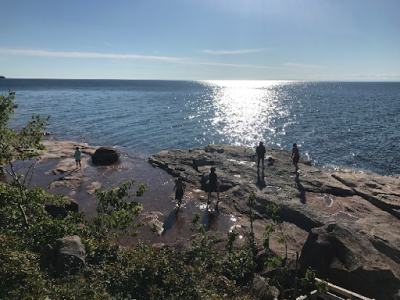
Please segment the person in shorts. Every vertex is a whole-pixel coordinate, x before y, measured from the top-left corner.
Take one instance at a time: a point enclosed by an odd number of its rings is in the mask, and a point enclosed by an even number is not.
[[[80,169],[81,167],[81,150],[80,152],[79,147],[76,147],[76,150],[74,154],[76,164],[76,168],[78,168],[78,164]]]
[[[210,203],[211,193],[213,192],[217,192],[217,198],[219,202],[219,187],[217,175],[215,172],[216,168],[214,167],[213,166],[210,170],[208,185],[208,203]]]
[[[175,190],[175,199],[178,200],[179,205],[181,205],[184,193],[185,188],[185,184],[184,183],[180,177],[178,177],[175,181],[174,192]]]

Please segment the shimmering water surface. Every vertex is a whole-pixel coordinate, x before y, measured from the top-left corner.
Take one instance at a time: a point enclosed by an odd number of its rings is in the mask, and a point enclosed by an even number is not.
[[[190,148],[203,147],[208,143],[223,143],[236,145],[255,146],[260,140],[270,147],[290,150],[293,142],[297,142],[302,155],[312,160],[315,165],[327,167],[359,169],[385,175],[400,174],[399,154],[400,126],[400,83],[391,82],[294,82],[272,81],[145,81],[93,80],[50,80],[28,79],[0,79],[0,92],[5,93],[10,89],[16,92],[16,102],[20,105],[10,125],[18,127],[25,123],[33,113],[51,117],[48,129],[56,139],[66,139],[98,145],[117,145],[132,156],[145,158],[161,150],[178,148],[186,151]]]

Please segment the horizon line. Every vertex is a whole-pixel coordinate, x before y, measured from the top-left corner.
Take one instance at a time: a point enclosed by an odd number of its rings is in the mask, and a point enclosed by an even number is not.
[[[11,79],[16,80],[20,79],[25,80],[108,80],[131,81],[273,81],[296,82],[399,82],[400,84],[400,79],[395,80],[385,79],[380,80],[374,79],[312,79],[147,79],[143,78],[139,79],[114,78],[62,78],[32,77],[5,77],[0,79],[4,80]]]

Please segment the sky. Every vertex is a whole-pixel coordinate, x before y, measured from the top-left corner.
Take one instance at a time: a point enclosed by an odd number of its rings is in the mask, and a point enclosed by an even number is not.
[[[0,30],[0,75],[10,78],[118,79],[205,80],[295,80],[318,81],[400,81],[400,0],[112,0],[71,0],[65,1],[47,0],[0,0],[1,23]]]

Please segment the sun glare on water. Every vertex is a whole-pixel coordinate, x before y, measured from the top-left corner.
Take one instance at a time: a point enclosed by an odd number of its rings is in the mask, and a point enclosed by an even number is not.
[[[211,104],[213,106],[214,116],[211,121],[211,125],[218,130],[218,133],[226,137],[226,142],[232,144],[238,145],[253,146],[260,141],[266,141],[268,144],[268,138],[277,134],[284,134],[285,126],[279,126],[277,133],[277,120],[287,117],[288,111],[285,106],[281,101],[282,87],[292,82],[284,81],[205,81],[203,82],[212,87]]]

